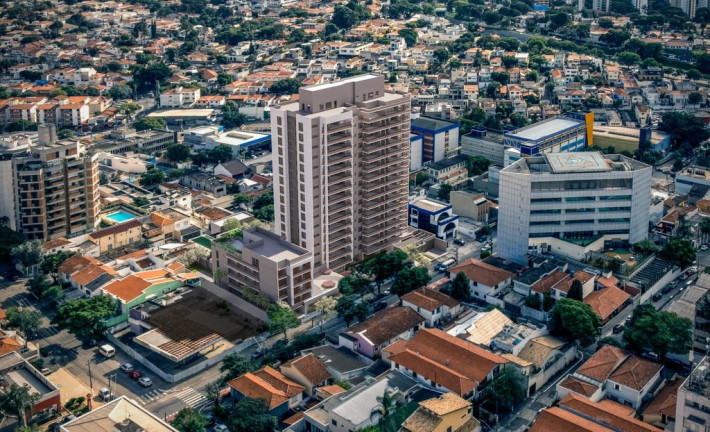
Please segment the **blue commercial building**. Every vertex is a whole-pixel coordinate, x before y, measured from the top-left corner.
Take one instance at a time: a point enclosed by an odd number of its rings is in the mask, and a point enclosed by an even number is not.
[[[412,158],[410,164],[412,171],[416,171],[426,164],[439,161],[446,158],[458,155],[460,151],[460,142],[459,135],[460,123],[447,121],[428,117],[420,117],[411,120],[411,132],[413,135],[422,136],[421,146],[412,149]]]
[[[447,239],[454,238],[457,233],[459,216],[453,214],[452,207],[450,204],[441,203],[430,199],[423,198],[409,204],[409,225],[435,234],[439,239]]]

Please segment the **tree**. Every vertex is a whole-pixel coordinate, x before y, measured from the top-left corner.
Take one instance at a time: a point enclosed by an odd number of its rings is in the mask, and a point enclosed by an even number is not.
[[[369,286],[370,286],[371,281],[365,278],[357,273],[352,273],[346,276],[341,279],[338,283],[339,292],[344,295],[348,295],[352,294],[359,295],[363,295],[371,291]]]
[[[703,74],[699,71],[696,69],[691,69],[687,71],[686,76],[689,79],[699,79],[703,77]]]
[[[642,304],[635,309],[630,322],[626,327],[623,336],[627,349],[642,351],[649,348],[663,360],[669,352],[679,354],[686,353],[693,343],[692,334],[693,323],[689,319],[678,317],[675,313],[657,310],[650,304]]]
[[[701,143],[710,137],[710,131],[706,128],[704,123],[692,114],[680,112],[667,112],[662,115],[661,123],[659,129],[672,135],[673,144],[673,148],[676,149],[685,144],[693,148],[697,147]]]
[[[445,48],[437,48],[433,53],[433,55],[437,60],[440,64],[445,64],[451,56],[450,52]]]
[[[366,274],[369,274],[374,280],[378,287],[378,292],[383,282],[397,273],[404,268],[406,259],[408,258],[406,252],[397,250],[390,253],[385,253],[377,255],[364,262],[361,266],[361,271]]]
[[[157,168],[151,168],[140,176],[140,186],[148,186],[162,183],[165,179],[164,172]]]
[[[523,380],[522,376],[512,367],[507,367],[488,385],[484,391],[483,396],[485,401],[485,405],[494,409],[502,408],[506,411],[510,411],[526,397],[526,390],[522,384]]]
[[[67,330],[77,337],[91,337],[98,338],[103,334],[106,329],[106,325],[105,320],[115,315],[117,308],[117,304],[115,300],[109,296],[103,295],[78,299],[64,302],[57,307],[57,312],[52,321],[58,328]]]
[[[181,144],[172,144],[167,147],[166,154],[167,159],[174,162],[183,162],[189,159],[190,155],[190,149],[187,145]]]
[[[244,204],[249,204],[252,200],[252,198],[248,195],[244,193],[240,193],[240,194],[235,195],[233,199],[233,204],[237,205]]]
[[[414,47],[416,44],[418,33],[415,29],[405,28],[399,30],[398,35],[402,37],[405,41],[407,47]]]
[[[9,307],[6,311],[8,325],[9,327],[19,329],[28,338],[41,328],[42,318],[41,314],[29,308],[17,307]]]
[[[354,11],[347,7],[342,5],[336,5],[330,22],[340,29],[348,29],[354,26],[359,21]]]
[[[133,90],[128,85],[120,84],[116,84],[109,89],[108,94],[111,98],[120,100],[123,99],[129,99],[133,97]]]
[[[692,105],[700,104],[702,101],[702,95],[697,92],[693,92],[688,95],[688,100],[689,104],[694,104]]]
[[[43,256],[40,260],[40,268],[45,274],[49,274],[53,275],[57,273],[58,267],[60,265],[69,258],[73,256],[75,253],[64,251],[60,251],[60,252]]]
[[[24,267],[27,268],[39,263],[42,255],[41,242],[38,240],[31,240],[14,247],[11,251],[11,256],[14,262],[19,264]]]
[[[205,432],[208,424],[207,418],[200,412],[195,410],[190,407],[188,407],[179,411],[170,425],[181,432]]]
[[[138,66],[134,68],[132,73],[138,92],[146,92],[155,88],[156,80],[160,85],[173,75],[173,73],[167,64],[161,62],[157,63],[153,63],[145,67]]]
[[[625,51],[617,54],[617,59],[620,64],[628,66],[633,65],[638,65],[641,61],[641,57],[637,54],[633,52]]]
[[[287,79],[281,80],[271,84],[270,91],[277,94],[292,94],[297,93],[301,86],[301,82],[295,78],[291,78]]]
[[[431,279],[427,268],[423,267],[406,267],[398,273],[394,282],[391,288],[392,293],[400,296],[419,288],[427,285]]]
[[[673,237],[665,244],[663,246],[660,252],[660,256],[677,265],[684,269],[689,266],[696,260],[696,250],[691,240],[684,238]]]
[[[593,311],[589,305],[585,304],[580,301],[568,298],[564,298],[559,300],[550,312],[550,325],[552,334],[570,340],[578,340],[583,347],[591,345],[595,340],[599,332],[600,323],[599,318]]]
[[[41,395],[37,392],[33,392],[29,385],[25,384],[21,386],[13,383],[4,393],[0,394],[0,410],[7,415],[16,415],[22,423],[23,427],[27,428],[27,414],[40,399]]]
[[[66,139],[70,139],[74,137],[74,132],[70,129],[62,129],[57,132],[57,138],[61,140]]]
[[[429,176],[427,172],[425,171],[421,171],[417,173],[415,180],[415,184],[418,186],[422,185],[422,184],[428,180]]]
[[[450,199],[450,194],[453,189],[453,186],[447,183],[442,183],[440,186],[438,193],[438,198],[440,199],[448,202]]]
[[[571,286],[567,297],[575,300],[582,301],[583,299],[583,287],[581,283],[578,279],[574,279]]]
[[[35,295],[37,297],[42,297],[46,289],[49,288],[50,284],[48,280],[45,275],[39,275],[33,277],[29,279],[26,285],[28,291]]]
[[[268,317],[268,321],[265,323],[268,330],[271,334],[282,332],[285,338],[287,337],[287,329],[299,326],[300,321],[297,313],[292,310],[288,305],[279,305],[279,306],[271,308],[267,311]]]
[[[337,304],[337,300],[332,296],[328,296],[320,299],[314,305],[315,310],[319,312],[320,314],[319,322],[321,326],[321,332],[322,330],[322,325],[325,319],[328,315],[334,311]]]
[[[237,353],[233,353],[224,357],[219,371],[226,374],[222,378],[222,382],[226,383],[227,382],[248,372],[253,372],[256,368],[255,364],[249,359]]]
[[[137,207],[143,207],[149,205],[150,201],[146,198],[142,196],[137,196],[133,198],[133,204]]]
[[[613,21],[611,19],[607,18],[599,18],[598,22],[598,26],[605,29],[610,29],[614,27]]]
[[[367,317],[370,309],[367,303],[363,301],[358,302],[355,295],[343,295],[338,298],[335,309],[340,317],[345,321],[348,328],[352,322],[357,319],[360,322],[364,321]]]
[[[469,284],[469,280],[463,272],[459,272],[455,277],[452,284],[451,292],[451,296],[456,299],[460,301],[466,301],[470,300],[471,296]]]
[[[277,422],[277,418],[269,414],[269,408],[266,402],[262,399],[254,399],[246,397],[236,402],[229,412],[226,425],[231,432],[272,432],[276,430]]]
[[[469,172],[469,176],[474,176],[482,174],[487,171],[490,164],[489,160],[481,156],[468,156],[467,167]]]
[[[209,151],[208,155],[212,163],[217,164],[230,161],[233,159],[233,150],[229,145],[225,144],[219,144]]]
[[[153,129],[165,129],[165,124],[164,120],[160,118],[149,117],[145,117],[133,123],[133,127],[138,131]]]
[[[377,421],[380,432],[384,431],[386,422],[402,404],[400,400],[396,399],[388,390],[385,390],[382,396],[376,398],[378,405],[374,408],[372,410],[370,414],[370,418]]]

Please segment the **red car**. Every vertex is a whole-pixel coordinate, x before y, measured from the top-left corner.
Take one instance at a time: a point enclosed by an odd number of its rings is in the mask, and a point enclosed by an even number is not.
[[[139,370],[133,370],[129,375],[131,379],[137,380],[142,377],[142,372]]]

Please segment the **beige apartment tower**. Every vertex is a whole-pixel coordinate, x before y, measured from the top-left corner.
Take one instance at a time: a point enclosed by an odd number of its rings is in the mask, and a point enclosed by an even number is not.
[[[410,95],[385,91],[383,75],[365,74],[337,82],[300,88],[298,101],[279,106],[271,110],[274,183],[275,232],[292,243],[312,252],[314,269],[324,268],[339,269],[350,263],[386,249],[401,240],[406,233],[407,217],[410,117]]]
[[[92,231],[96,225],[99,211],[98,189],[99,185],[98,158],[86,154],[82,145],[76,141],[58,142],[51,138],[51,133],[45,136],[40,130],[40,145],[31,147],[27,153],[12,158],[12,166],[14,185],[14,210],[17,229],[27,238],[47,240],[62,237],[72,237]]]

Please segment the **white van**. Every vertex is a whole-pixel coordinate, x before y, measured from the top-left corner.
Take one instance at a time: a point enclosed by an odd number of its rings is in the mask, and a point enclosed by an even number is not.
[[[109,389],[104,387],[99,390],[99,396],[102,400],[102,401],[106,402],[110,401],[111,397],[111,393]]]
[[[105,344],[106,345],[102,345],[99,347],[99,351],[104,357],[109,358],[114,356],[115,354],[115,349],[111,345]]]

